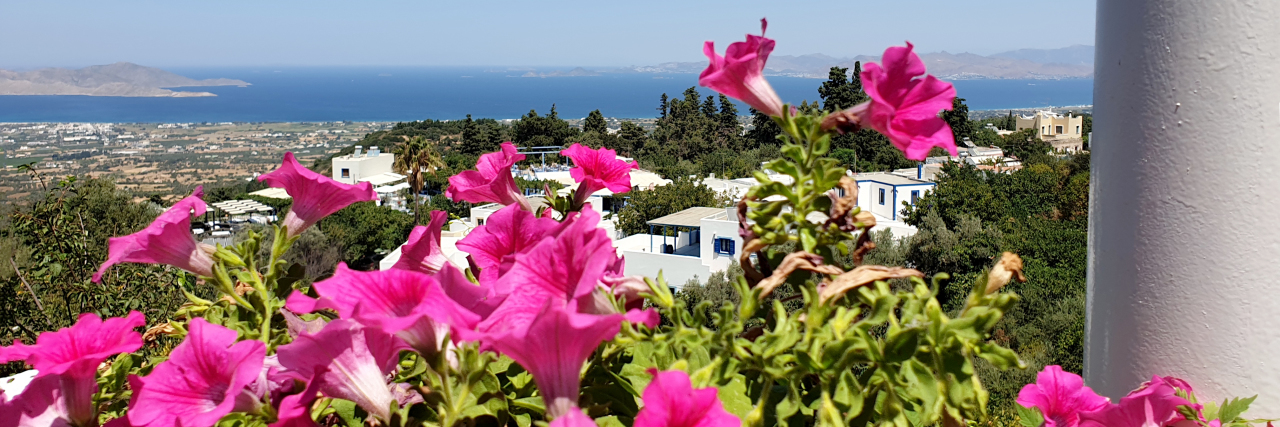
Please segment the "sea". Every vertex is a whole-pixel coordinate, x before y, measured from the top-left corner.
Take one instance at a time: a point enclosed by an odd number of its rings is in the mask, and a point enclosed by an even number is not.
[[[581,118],[597,108],[607,117],[626,118],[656,117],[661,94],[679,98],[685,89],[697,85],[697,74],[606,73],[598,76],[564,77],[521,77],[527,73],[544,73],[552,70],[421,67],[223,67],[215,68],[170,68],[166,70],[195,79],[228,78],[247,81],[251,86],[186,87],[173,90],[212,92],[217,97],[145,98],[69,96],[0,96],[0,122],[186,123],[191,122],[308,122],[331,121],[393,121],[462,119],[469,114],[476,118],[516,119],[533,110],[545,115],[554,104],[561,118]],[[988,110],[1092,105],[1092,79],[1058,80],[958,80],[952,82],[971,110]],[[785,102],[818,101],[817,89],[825,79],[775,76],[768,79]],[[714,93],[706,88],[698,88],[703,97]],[[746,106],[739,105],[740,114],[746,114]]]

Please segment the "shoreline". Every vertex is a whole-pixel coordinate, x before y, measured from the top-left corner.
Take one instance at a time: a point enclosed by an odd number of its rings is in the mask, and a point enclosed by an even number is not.
[[[432,118],[422,118],[414,120],[398,120],[394,119],[380,120],[310,120],[276,121],[271,120],[259,121],[195,121],[179,122],[149,121],[125,121],[121,122],[99,121],[0,121],[0,125],[73,123],[98,124],[180,124],[208,126],[259,124],[309,124],[342,123],[358,124],[363,123],[396,123],[428,120]],[[976,119],[978,115],[984,118],[1007,114],[1010,110],[1016,114],[1047,110],[1062,111],[1090,111],[1094,108],[1092,104],[1085,105],[1024,107],[973,110],[969,110],[970,119]],[[653,121],[659,117],[604,117],[608,121]],[[518,120],[518,118],[492,118],[500,122]],[[434,119],[441,121],[460,121],[464,119]],[[583,118],[561,118],[567,121],[577,121]],[[749,118],[749,115],[739,115],[740,118]]]

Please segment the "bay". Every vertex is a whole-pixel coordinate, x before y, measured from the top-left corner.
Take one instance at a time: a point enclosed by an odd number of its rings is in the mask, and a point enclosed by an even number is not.
[[[599,108],[606,117],[637,118],[656,117],[660,94],[679,98],[685,89],[697,85],[697,74],[608,74],[578,77],[520,77],[531,70],[437,67],[222,67],[214,68],[167,68],[171,71],[195,79],[226,78],[245,80],[253,85],[245,87],[195,87],[174,89],[181,91],[208,91],[217,97],[169,98],[138,98],[70,96],[0,96],[0,122],[135,122],[160,123],[208,122],[390,121],[433,119],[460,119],[470,114],[477,118],[515,119],[534,109],[545,115],[554,103],[561,118],[580,118]],[[958,93],[973,110],[1085,105],[1092,103],[1092,79],[1063,80],[954,80]],[[774,76],[768,79],[785,101],[797,104],[804,100],[816,101],[822,79]],[[705,88],[698,88],[703,98],[714,93]],[[740,114],[746,114],[746,106],[739,105]]]

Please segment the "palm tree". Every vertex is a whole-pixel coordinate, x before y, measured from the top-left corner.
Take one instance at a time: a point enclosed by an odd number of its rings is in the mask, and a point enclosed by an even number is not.
[[[435,174],[438,169],[446,166],[441,157],[435,150],[435,144],[420,136],[411,139],[401,144],[397,148],[395,162],[393,167],[396,172],[406,175],[408,183],[412,192],[412,199],[415,224],[420,223],[420,219],[417,198],[421,191],[424,184],[422,172]]]

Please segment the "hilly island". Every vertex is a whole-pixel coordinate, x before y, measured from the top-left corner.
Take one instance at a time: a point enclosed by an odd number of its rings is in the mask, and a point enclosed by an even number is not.
[[[84,67],[79,69],[45,68],[23,72],[18,72],[0,69],[0,95],[67,95],[133,97],[211,97],[216,95],[209,92],[194,92],[174,91],[167,88],[223,86],[249,86],[247,82],[231,79],[216,79],[196,80],[159,69],[126,62],[119,62],[114,64]]]

